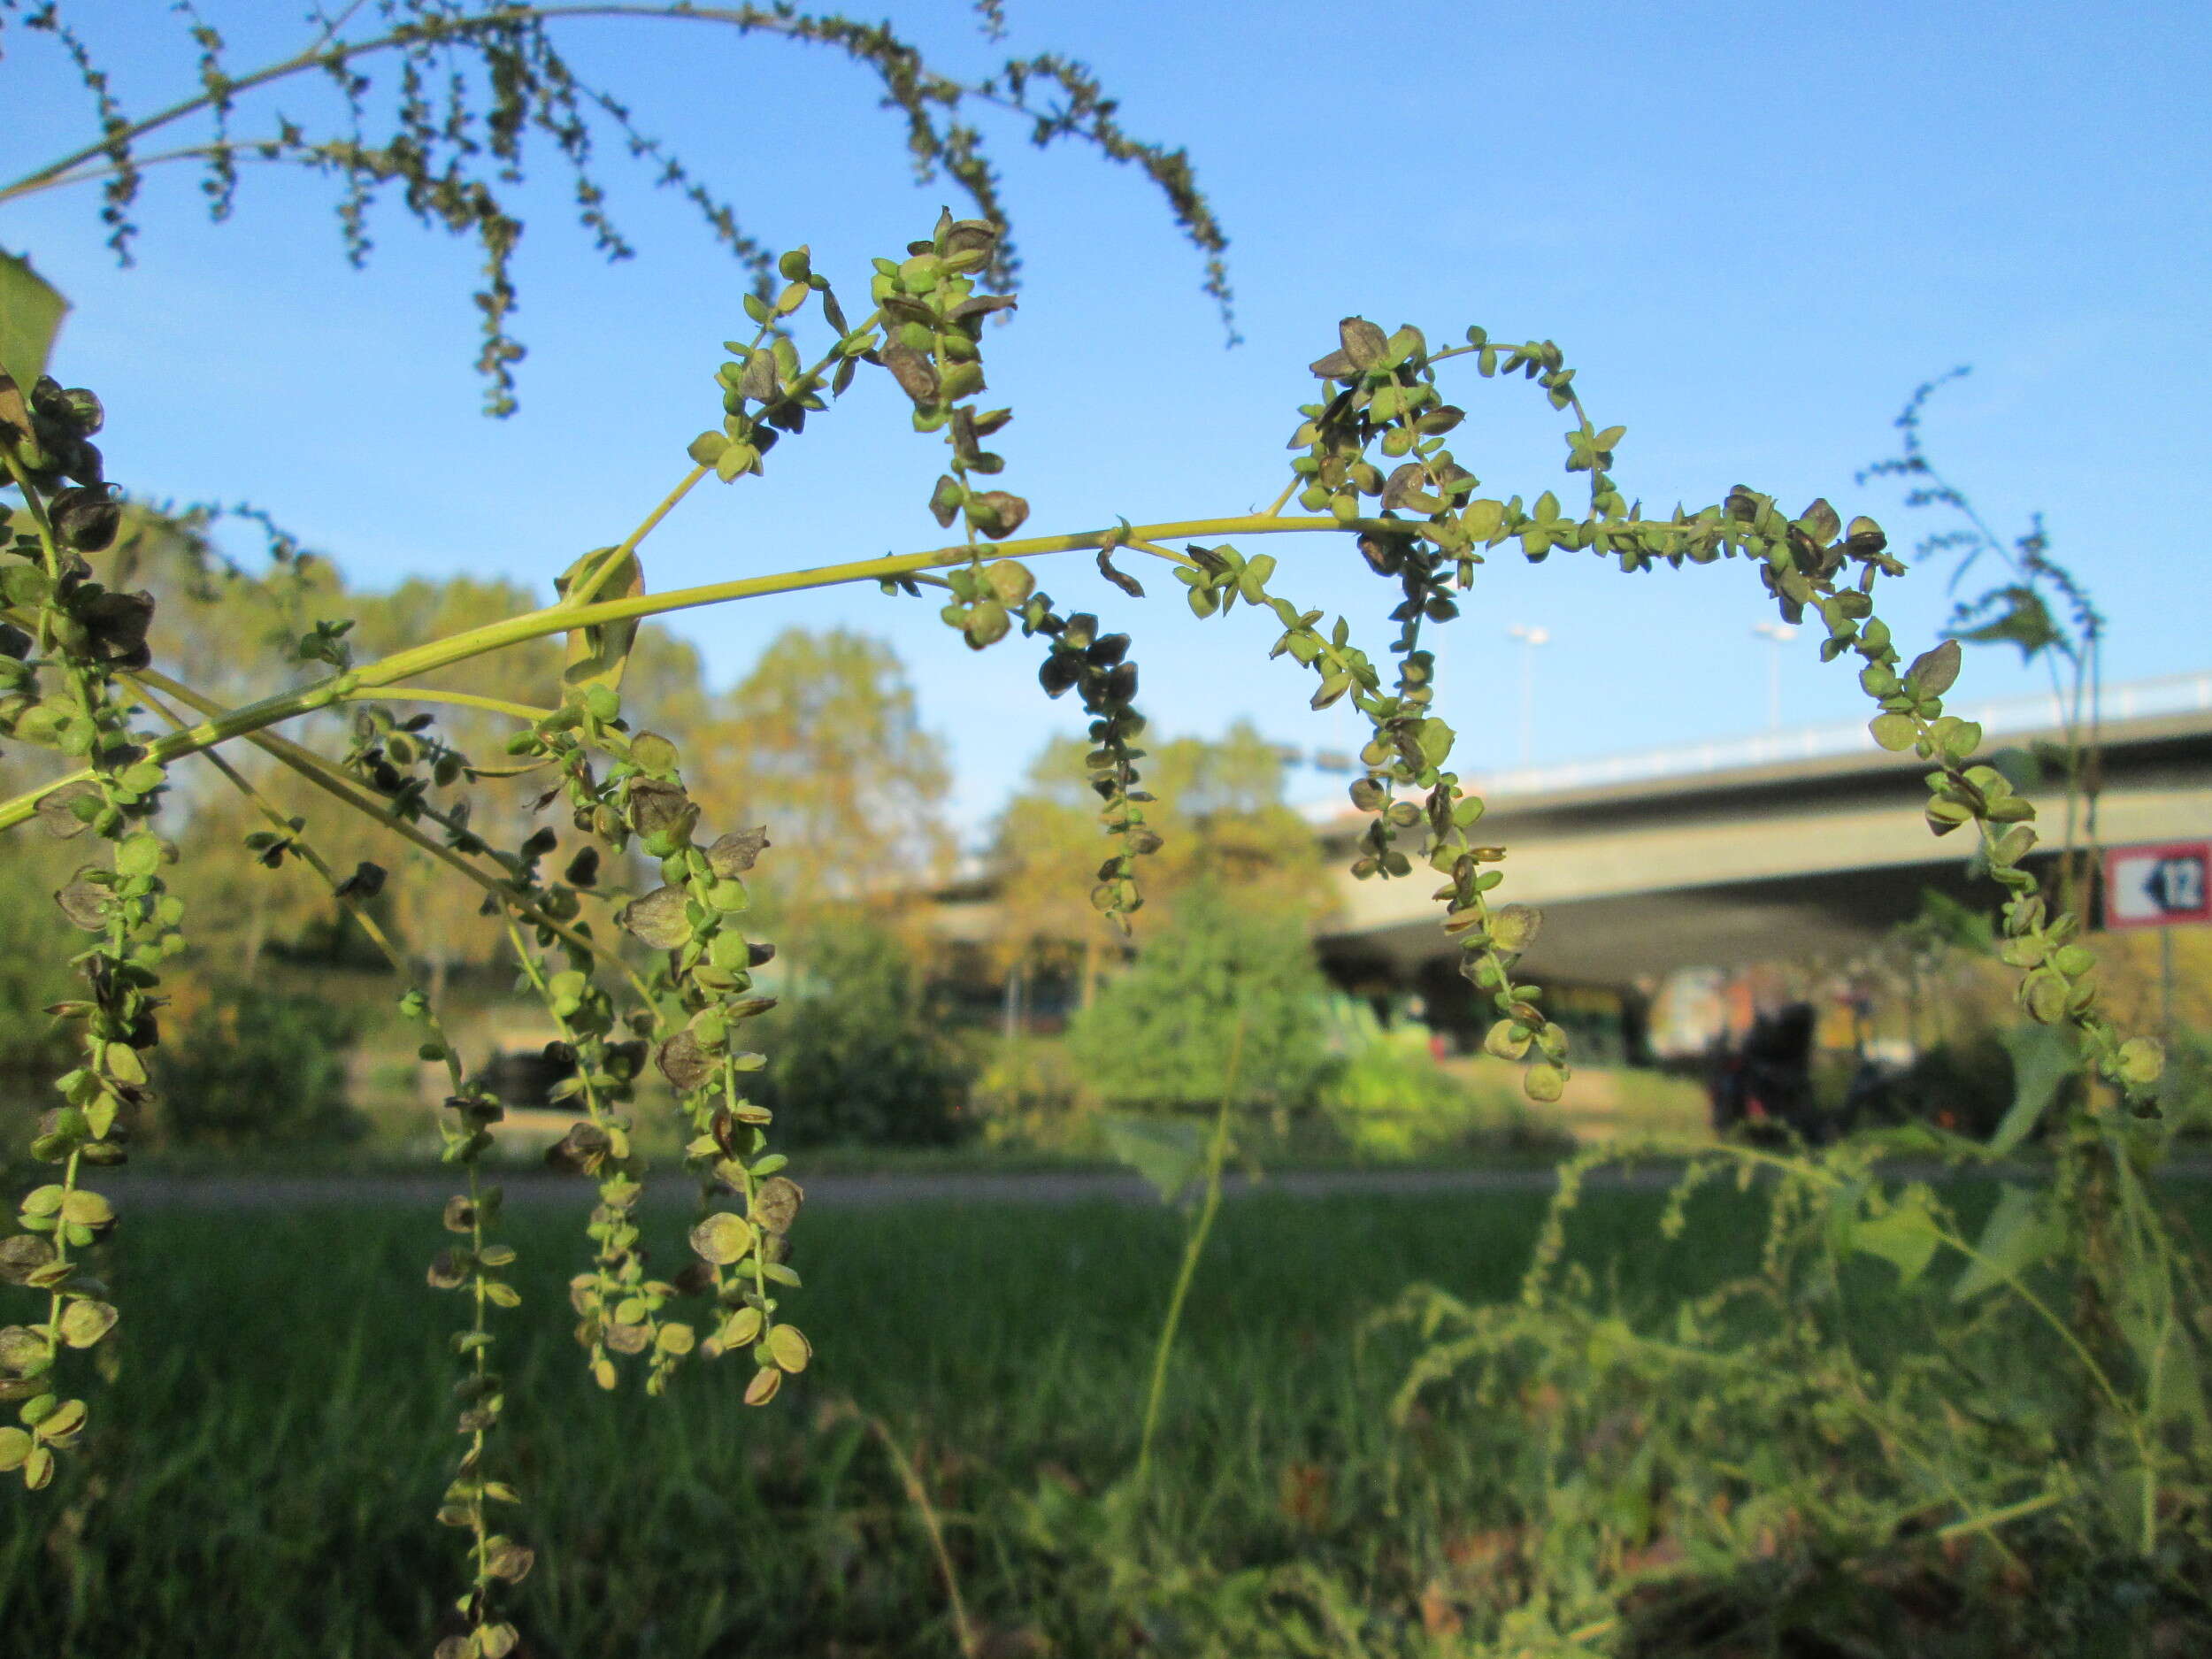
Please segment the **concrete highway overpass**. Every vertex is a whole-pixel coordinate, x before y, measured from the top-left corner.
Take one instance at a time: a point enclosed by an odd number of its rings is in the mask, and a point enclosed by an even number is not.
[[[1883,751],[1856,726],[1815,728],[1491,777],[1476,784],[1489,803],[1480,838],[1509,849],[1498,898],[1540,906],[1546,921],[1525,962],[1534,979],[1623,987],[1653,982],[1677,970],[1844,955],[1916,912],[1925,887],[1969,897],[1966,833],[1936,839],[1924,822],[1925,762]],[[2109,688],[2105,695],[2104,774],[2098,831],[2105,845],[2212,838],[2212,672]],[[1409,879],[1357,881],[1342,872],[1365,818],[1348,810],[1318,826],[1338,871],[1340,907],[1321,943],[1340,979],[1415,987],[1459,956],[1439,926],[1438,879],[1419,865]],[[1985,726],[1985,754],[2059,736],[2051,698],[1956,705],[1951,711]],[[2064,833],[2061,791],[2035,789],[2042,839],[2055,847]]]

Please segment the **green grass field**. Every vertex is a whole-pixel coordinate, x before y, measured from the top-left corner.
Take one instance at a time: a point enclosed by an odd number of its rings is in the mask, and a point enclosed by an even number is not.
[[[524,1250],[526,1306],[501,1317],[500,1364],[516,1397],[506,1451],[529,1507],[515,1529],[540,1552],[517,1606],[535,1655],[942,1655],[958,1651],[945,1592],[917,1516],[876,1441],[826,1408],[844,1397],[887,1422],[921,1468],[941,1516],[974,1624],[1004,1654],[1090,1651],[1114,1598],[1066,1562],[1067,1496],[1102,1492],[1130,1468],[1153,1340],[1180,1242],[1179,1218],[1160,1209],[915,1206],[805,1215],[794,1258],[808,1282],[787,1307],[815,1339],[817,1363],[765,1410],[739,1405],[747,1369],[694,1366],[667,1400],[599,1394],[584,1377],[562,1286],[581,1252],[580,1216],[522,1211],[507,1233]],[[118,1279],[128,1312],[122,1374],[99,1407],[102,1432],[48,1493],[1,1498],[0,1621],[11,1655],[233,1655],[273,1659],[426,1653],[460,1540],[429,1522],[449,1463],[453,1301],[425,1287],[421,1264],[442,1240],[434,1215],[340,1207],[305,1214],[152,1213],[128,1221]],[[1188,1310],[1144,1536],[1157,1559],[1235,1568],[1313,1561],[1411,1614],[1421,1584],[1505,1502],[1496,1430],[1476,1417],[1394,1429],[1384,1414],[1413,1346],[1402,1331],[1361,1337],[1363,1316],[1417,1280],[1481,1300],[1511,1294],[1543,1202],[1517,1194],[1317,1201],[1261,1195],[1226,1207]],[[1729,1192],[1706,1196],[1682,1246],[1655,1246],[1656,1195],[1594,1193],[1578,1217],[1577,1256],[1615,1279],[1624,1307],[1655,1307],[1747,1266],[1756,1248],[1758,1199]]]

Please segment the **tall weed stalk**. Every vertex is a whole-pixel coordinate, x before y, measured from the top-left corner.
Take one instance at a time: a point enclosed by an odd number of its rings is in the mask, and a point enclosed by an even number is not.
[[[1240,1011],[1231,1034],[1221,1097],[1204,1155],[1202,1198],[1196,1214],[1189,1225],[1170,1301],[1156,1345],[1141,1421],[1140,1445],[1133,1473],[1134,1482],[1141,1487],[1148,1475],[1174,1346],[1184,1307],[1221,1203],[1225,1164],[1232,1141],[1231,1126],[1246,1036],[1246,1021]]]

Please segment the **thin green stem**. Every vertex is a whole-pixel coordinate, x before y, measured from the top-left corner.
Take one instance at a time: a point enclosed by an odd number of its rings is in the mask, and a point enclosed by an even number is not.
[[[32,482],[12,442],[0,441],[0,456],[31,513],[50,581],[58,585],[63,569],[61,553],[45,502]],[[96,753],[104,746],[107,736],[99,717],[113,691],[109,679],[78,653],[71,650],[62,663],[70,687],[89,729]],[[81,1168],[81,1147],[73,1147],[67,1156],[59,1184],[63,1196],[55,1214],[54,1264],[65,1269],[70,1262],[70,1200],[76,1194]],[[62,1344],[61,1322],[65,1299],[62,1283],[58,1282],[50,1294],[44,1357],[50,1371],[58,1359]],[[120,959],[126,949],[129,928],[122,905],[112,906],[104,930],[104,952],[111,960]],[[55,604],[50,595],[39,609],[37,635],[42,651],[50,649]],[[102,1043],[96,1035],[88,1034],[85,1044],[86,1058],[94,1067],[103,1069]]]
[[[749,1225],[754,1227],[753,1248],[749,1257],[756,1294],[760,1302],[764,1333],[767,1329],[769,1293],[765,1271],[768,1236],[754,1219],[758,1186],[750,1164],[743,1157],[737,1160]],[[736,1069],[730,1056],[725,1055],[721,1068],[725,1109],[734,1118],[739,1106]]]
[[[574,589],[564,597],[564,603],[579,607],[588,603],[652,530],[671,512],[712,469],[703,465],[695,466],[630,534],[605,556]]]
[[[472,1262],[471,1376],[477,1391],[472,1404],[477,1410],[483,1410],[488,1365],[488,1282],[481,1260],[484,1245],[484,1209],[479,1154],[472,1152],[466,1158]],[[471,1624],[480,1632],[486,1624],[494,1579],[488,1548],[488,1528],[483,1485],[487,1429],[480,1425],[472,1429],[467,1463],[471,1478],[469,1504],[474,1576],[470,1609]]]
[[[779,573],[570,608],[557,604],[412,648],[311,686],[257,701],[155,744],[152,758],[164,763],[356,696],[364,689],[380,688],[524,641],[588,626],[739,600],[898,577],[972,562],[973,549],[962,546]],[[1028,557],[1102,549],[1111,537],[1116,545],[1185,537],[1310,533],[1407,534],[1406,520],[1243,515],[1009,541],[995,546],[995,557]],[[90,774],[81,771],[50,780],[0,804],[0,830],[29,818],[42,796]],[[1638,521],[1647,534],[1691,534],[1702,526]]]
[[[314,47],[321,47],[335,38],[337,35],[366,2],[366,0],[349,0],[343,8],[329,18],[315,41]]]
[[[722,603],[891,578],[969,563],[973,552],[966,545],[749,578],[575,607],[547,607],[412,648],[311,686],[257,701],[155,743],[151,757],[163,764],[333,704],[533,639],[600,624],[649,617]],[[1136,535],[1149,540],[1217,535],[1355,531],[1379,526],[1402,533],[1403,524],[1313,518],[1292,518],[1254,516],[1177,521],[1136,527]],[[1003,541],[994,549],[997,557],[1026,557],[1100,549],[1118,529]],[[42,796],[91,774],[81,770],[50,780],[0,804],[0,829],[10,828],[32,815]]]
[[[613,960],[643,1000],[649,1002],[650,994],[642,979],[614,948],[598,942],[518,898],[508,883],[487,873],[395,813],[322,756],[265,730],[244,733],[245,739],[324,791],[442,863],[514,910],[523,918],[549,930],[581,950]],[[152,685],[203,712],[220,706],[154,670],[141,670],[127,677],[134,684]]]
[[[60,573],[58,551],[46,503],[37,490],[33,487],[27,469],[16,453],[13,443],[0,442],[0,462],[4,462],[12,480],[24,498],[38,534],[48,575],[58,579]],[[28,393],[23,395],[27,407]]]
[[[270,139],[234,139],[226,143],[208,142],[143,155],[133,154],[127,166],[113,163],[99,167],[82,163],[64,177],[58,178],[37,189],[61,188],[100,182],[130,173],[142,173],[157,167],[188,161],[207,161],[227,155],[234,165],[268,166],[301,164],[298,156],[260,153],[264,146],[277,142]]]
[[[294,851],[329,885],[334,896],[385,956],[396,975],[419,992],[410,963],[365,909],[347,894],[334,870],[298,833],[281,811],[219,753],[204,756],[274,826],[290,837]],[[481,1627],[490,1582],[487,1553],[488,1526],[484,1500],[480,1488],[470,1500],[475,1591],[475,1621]],[[457,1050],[447,1033],[434,1006],[422,997],[423,1020],[443,1056],[450,1090],[459,1094],[465,1082]],[[477,1159],[467,1163],[472,1251],[480,1257],[483,1246],[483,1197]],[[483,1279],[480,1265],[476,1274],[472,1335],[481,1339],[487,1329]],[[480,1389],[488,1362],[488,1344],[480,1340],[471,1342],[473,1376]],[[480,1486],[486,1433],[480,1428],[472,1435],[472,1463]],[[139,695],[148,706],[173,726],[181,726],[180,718],[142,688]]]
[[[419,687],[403,686],[357,690],[340,700],[349,702],[382,701],[406,701],[480,709],[533,723],[551,718],[555,710],[480,695]]]
[[[310,70],[338,68],[362,58],[414,45],[460,39],[514,26],[514,13],[503,6],[480,17],[449,19],[419,19],[364,42],[327,44],[327,32],[308,50],[240,77],[223,77],[217,87],[179,101],[149,117],[105,134],[96,141],[0,187],[0,204],[78,181],[76,169],[201,111],[268,84]],[[798,21],[755,9],[667,5],[541,4],[527,8],[543,21],[608,17],[715,22],[754,31],[799,36]],[[242,142],[236,148],[249,151],[253,146]]]
[[[1130,549],[1145,553],[1186,568],[1196,569],[1200,567],[1194,559],[1148,540],[1133,537],[1124,541],[1121,545]]]
[[[210,751],[199,757],[216,769],[290,843],[290,851],[317,873],[331,889],[332,896],[366,935],[398,976],[412,984],[412,972],[403,953],[366,910],[344,891],[342,879],[278,807],[221,754]],[[137,699],[173,729],[184,729],[184,719],[142,686],[136,689]],[[457,1091],[463,1079],[448,1044],[449,1077]]]
[[[2001,1508],[1963,1518],[1935,1529],[1932,1536],[1940,1540],[1962,1536],[1973,1532],[1989,1532],[1995,1527],[2055,1506],[2065,1500],[2062,1494],[2046,1492]]]
[[[1222,1198],[1223,1177],[1246,1032],[1246,1014],[1240,1009],[1231,1042],[1222,1096],[1206,1155],[1204,1198],[1199,1213],[1187,1236],[1178,1275],[1156,1345],[1143,1417],[1134,1479],[1140,1488],[1146,1479],[1164,1393],[1169,1364],[1183,1309]]]
[[[567,1018],[554,1010],[552,995],[542,967],[524,936],[511,908],[504,916],[505,930],[520,970],[530,983],[534,993],[541,1000],[563,1041],[577,1047],[578,1035]],[[588,1121],[603,1129],[608,1126],[608,1118],[588,1068],[580,1068],[580,1094]]]
[[[65,1164],[59,1186],[64,1196],[55,1213],[52,1266],[57,1270],[67,1270],[71,1261],[67,1216],[69,1197],[76,1192],[81,1164],[81,1148],[71,1150]],[[61,1322],[66,1297],[59,1282],[50,1293],[47,1320],[44,1358],[50,1375],[58,1360],[62,1346]]]
[[[2137,1420],[2109,1377],[2080,1338],[2008,1267],[1978,1251],[1964,1239],[1932,1219],[1929,1231],[1938,1242],[1982,1267],[2015,1294],[2062,1339],[2140,1446]],[[1750,1147],[1724,1146],[1717,1150],[1741,1162],[1767,1165],[1832,1188],[1844,1184],[1841,1178],[1816,1165]]]
[[[936,1510],[915,1466],[879,1417],[865,1413],[863,1418],[883,1447],[926,1532],[946,1590],[956,1640],[963,1659],[977,1659],[981,1649],[963,1597]]]

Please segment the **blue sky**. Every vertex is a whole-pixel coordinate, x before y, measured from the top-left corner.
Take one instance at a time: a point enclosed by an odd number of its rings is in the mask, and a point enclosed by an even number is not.
[[[1853,484],[1914,384],[1962,362],[1976,370],[1932,411],[1932,447],[2007,534],[2037,511],[2109,614],[2114,680],[2205,667],[2208,585],[2194,538],[2146,527],[2162,511],[2189,522],[2202,488],[2212,28],[2200,4],[1172,5],[1009,3],[1010,40],[990,46],[959,4],[904,4],[894,19],[951,67],[979,73],[1007,51],[1062,50],[1094,66],[1135,131],[1186,143],[1230,235],[1242,347],[1227,351],[1193,255],[1141,180],[1073,149],[1035,154],[1011,125],[995,133],[1028,277],[1019,320],[988,337],[993,391],[1018,412],[999,446],[1039,531],[1241,511],[1271,500],[1285,478],[1283,444],[1340,315],[1559,341],[1597,421],[1627,425],[1617,476],[1651,505],[1708,503],[1741,481],[1799,507],[1816,494],[1916,537],[1893,486]],[[684,443],[718,413],[711,372],[741,323],[737,275],[670,196],[610,154],[615,209],[641,255],[609,268],[567,221],[554,169],[524,195],[522,414],[502,423],[478,415],[471,250],[385,211],[366,273],[343,264],[325,186],[250,169],[234,223],[208,227],[190,175],[150,182],[137,269],[119,272],[104,250],[89,191],[0,208],[0,246],[27,253],[75,301],[56,367],[108,400],[110,472],[138,494],[256,501],[370,583],[462,568],[543,583],[580,550],[617,539],[682,473]],[[1477,768],[1516,760],[1518,668],[1509,625],[1543,625],[1534,737],[1542,757],[1566,759],[1757,729],[1766,718],[1758,585],[1738,565],[1628,579],[1584,557],[1531,567],[1501,549],[1440,645],[1441,703]],[[864,294],[867,258],[926,230],[945,190],[912,182],[897,127],[861,77],[825,56],[690,26],[567,27],[570,52],[737,202],[749,227]],[[864,384],[834,414],[773,454],[769,479],[703,491],[647,546],[656,588],[937,543],[924,503],[940,460],[888,384]],[[785,623],[863,626],[895,642],[957,761],[961,821],[979,824],[1041,743],[1077,717],[1041,696],[1018,641],[976,657],[921,604],[865,588],[681,618],[725,680]],[[1039,565],[1042,584],[1135,634],[1147,699],[1170,730],[1213,731],[1240,717],[1288,743],[1341,742],[1344,716],[1315,717],[1259,618],[1197,625],[1165,580],[1136,605],[1074,560]],[[1565,488],[1559,419],[1532,389],[1468,378],[1455,452],[1498,495]],[[11,177],[89,131],[89,111],[49,45],[11,30],[1,67]],[[192,54],[142,0],[73,7],[130,108],[143,111],[190,86]],[[1392,597],[1340,541],[1276,541],[1280,590],[1347,613],[1377,650]],[[1851,718],[1858,693],[1803,637],[1785,662],[1783,710],[1791,722]],[[215,4],[243,67],[300,42],[288,7]],[[1949,604],[1945,569],[1892,587],[1886,610],[1909,641],[1931,641]],[[2033,689],[2039,677],[1986,651],[1968,670],[1976,691]],[[319,99],[305,85],[244,110],[305,111]]]

